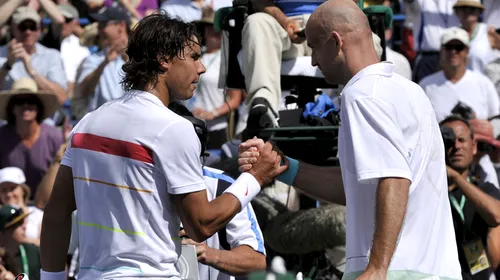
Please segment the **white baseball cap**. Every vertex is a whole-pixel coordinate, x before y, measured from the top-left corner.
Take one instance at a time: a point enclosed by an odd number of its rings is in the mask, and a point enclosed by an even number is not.
[[[457,40],[461,42],[466,46],[469,47],[469,35],[464,29],[457,27],[454,27],[446,29],[441,38],[441,44],[442,46],[447,44],[448,43],[453,40]]]
[[[5,182],[9,182],[14,183],[19,185],[24,184],[25,184],[26,180],[24,172],[19,168],[17,167],[5,167],[7,168],[0,169],[0,184],[4,183]]]

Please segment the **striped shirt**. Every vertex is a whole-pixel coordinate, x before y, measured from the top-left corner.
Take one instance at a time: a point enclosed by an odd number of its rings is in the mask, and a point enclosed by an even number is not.
[[[210,238],[206,241],[208,246],[215,249],[224,250],[230,250],[239,246],[246,245],[254,249],[255,251],[265,255],[264,240],[252,206],[249,204],[244,209],[234,216],[234,218],[228,223],[226,227]],[[203,174],[206,183],[208,200],[212,201],[233,183],[234,179],[224,174],[223,171],[207,167],[203,167]],[[234,280],[235,278],[206,265],[199,264],[199,271],[200,279],[221,280]]]

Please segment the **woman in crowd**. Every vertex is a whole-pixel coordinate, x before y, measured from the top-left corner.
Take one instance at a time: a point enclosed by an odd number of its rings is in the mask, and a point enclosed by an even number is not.
[[[0,128],[0,138],[2,142],[0,146],[0,168],[11,167],[17,167],[24,171],[26,178],[26,183],[31,189],[31,196],[28,198],[32,200],[39,183],[47,170],[63,141],[63,133],[55,127],[42,123],[45,118],[52,116],[59,105],[58,99],[54,93],[38,91],[37,85],[32,79],[22,78],[15,82],[11,91],[4,92],[0,92],[0,119],[6,119],[8,123]]]

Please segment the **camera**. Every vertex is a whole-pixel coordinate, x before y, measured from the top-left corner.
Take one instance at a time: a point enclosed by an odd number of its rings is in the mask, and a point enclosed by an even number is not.
[[[445,126],[441,126],[440,128],[445,148],[447,150],[455,145],[456,138],[456,134],[455,134],[453,129],[449,127]]]

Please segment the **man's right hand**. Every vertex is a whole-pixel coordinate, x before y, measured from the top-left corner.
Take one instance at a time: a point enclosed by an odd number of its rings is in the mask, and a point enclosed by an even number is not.
[[[288,19],[283,25],[283,27],[287,32],[290,39],[292,43],[296,44],[300,44],[304,42],[306,38],[298,36],[298,34],[297,34],[300,30],[300,25],[298,21],[292,19]]]
[[[263,144],[263,140],[255,138],[245,142],[249,145],[256,144],[256,146],[250,146],[248,151],[241,153],[238,162],[249,162],[250,168],[244,171],[253,175],[262,187],[263,187],[270,183],[279,175],[285,171],[289,167],[286,165],[281,166],[282,157],[274,150],[273,145],[269,142]],[[243,145],[239,149],[244,149],[245,145]],[[252,142],[248,143],[248,141],[255,140]],[[246,157],[247,154],[250,157]],[[241,163],[240,166],[240,171],[241,170]]]

